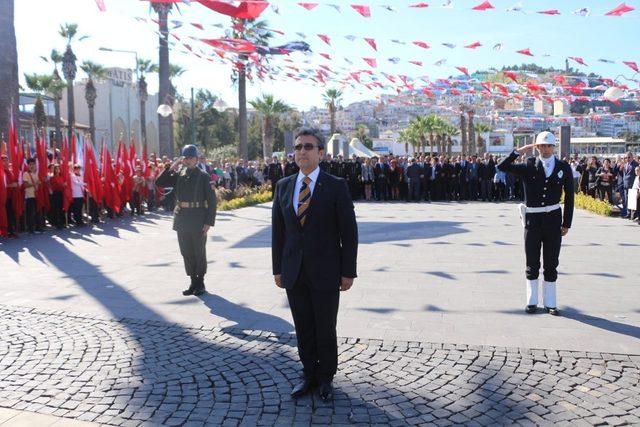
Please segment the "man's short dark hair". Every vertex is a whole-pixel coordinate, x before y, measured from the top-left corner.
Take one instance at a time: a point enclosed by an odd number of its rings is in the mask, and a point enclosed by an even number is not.
[[[319,150],[324,150],[325,144],[324,138],[318,129],[304,127],[299,129],[295,136],[295,140],[296,139],[301,136],[313,136],[317,141],[317,145]]]
[[[27,160],[27,164],[34,164],[36,163],[36,159],[34,158],[30,158]]]

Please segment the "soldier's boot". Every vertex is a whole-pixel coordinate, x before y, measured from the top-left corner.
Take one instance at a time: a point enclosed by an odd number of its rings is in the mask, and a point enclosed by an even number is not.
[[[206,291],[204,281],[204,276],[197,276],[196,282],[196,286],[193,292],[194,297],[195,296],[199,296],[203,295]]]
[[[193,295],[195,290],[196,289],[198,285],[196,276],[191,276],[191,283],[188,289],[185,290],[181,293],[185,296]]]

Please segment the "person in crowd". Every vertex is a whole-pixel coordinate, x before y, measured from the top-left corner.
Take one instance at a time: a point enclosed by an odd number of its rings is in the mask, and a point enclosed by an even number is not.
[[[607,200],[610,204],[614,204],[613,195],[613,188],[615,184],[615,176],[614,172],[612,168],[610,159],[604,159],[602,167],[600,167],[596,173],[597,179],[599,198],[602,200]]]
[[[53,165],[52,175],[49,181],[51,192],[51,213],[52,225],[59,230],[65,228],[65,217],[63,209],[64,192],[67,185],[67,181],[63,175],[62,177],[60,166],[58,165]]]
[[[636,206],[632,213],[630,211],[630,217],[635,219],[640,226],[640,213],[639,215],[640,209],[640,166],[636,166],[635,171],[635,175],[634,182],[629,192],[628,197],[630,198],[635,197],[636,202],[635,205]]]
[[[73,173],[71,177],[72,203],[71,208],[71,212],[74,222],[77,227],[83,227],[85,224],[83,218],[84,192],[86,186],[81,173],[82,169],[80,165],[76,164],[73,168]]]
[[[366,158],[363,166],[362,167],[362,176],[361,178],[364,186],[365,198],[366,201],[372,201],[372,188],[375,180],[374,169],[371,163],[371,159]]]
[[[392,159],[389,166],[389,188],[392,201],[397,201],[400,197],[400,182],[402,175],[402,170],[398,166],[397,159]]]
[[[598,184],[598,174],[599,166],[597,157],[593,156],[590,161],[587,167],[586,167],[582,176],[582,180],[586,180],[587,184],[586,186],[587,190],[586,194],[596,199],[596,195]]]
[[[628,152],[625,156],[623,165],[622,170],[622,190],[621,194],[622,200],[622,208],[620,214],[622,218],[633,219],[633,218],[629,213],[627,207],[627,195],[629,191],[632,187],[636,174],[635,170],[639,163],[635,160],[632,152]]]
[[[27,228],[30,234],[38,233],[42,233],[43,231],[38,222],[37,215],[38,215],[37,211],[36,194],[42,184],[38,176],[36,158],[29,158],[27,161],[27,170],[23,175],[23,185],[25,197],[25,211]]]
[[[374,171],[376,190],[376,200],[379,201],[383,200],[387,201],[389,196],[388,192],[389,178],[389,167],[385,156],[381,156],[378,161],[374,167]]]

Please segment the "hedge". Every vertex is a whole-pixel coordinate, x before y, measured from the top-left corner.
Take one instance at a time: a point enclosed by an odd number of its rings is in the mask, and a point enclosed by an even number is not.
[[[271,201],[271,191],[265,191],[260,193],[252,194],[248,195],[244,197],[241,197],[230,200],[224,200],[218,204],[217,209],[219,211],[227,211],[241,208],[255,205],[265,203]]]
[[[575,196],[575,202],[574,200],[575,207],[583,209],[594,213],[599,215],[608,216],[613,216],[614,212],[614,208],[608,201],[604,201],[590,196],[582,193],[576,193]]]

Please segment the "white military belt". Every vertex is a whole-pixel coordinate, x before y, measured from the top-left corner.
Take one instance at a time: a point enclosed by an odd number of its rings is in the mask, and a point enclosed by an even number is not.
[[[557,209],[560,209],[560,204],[554,204],[554,205],[539,207],[526,207],[526,213],[546,213],[551,212]]]

